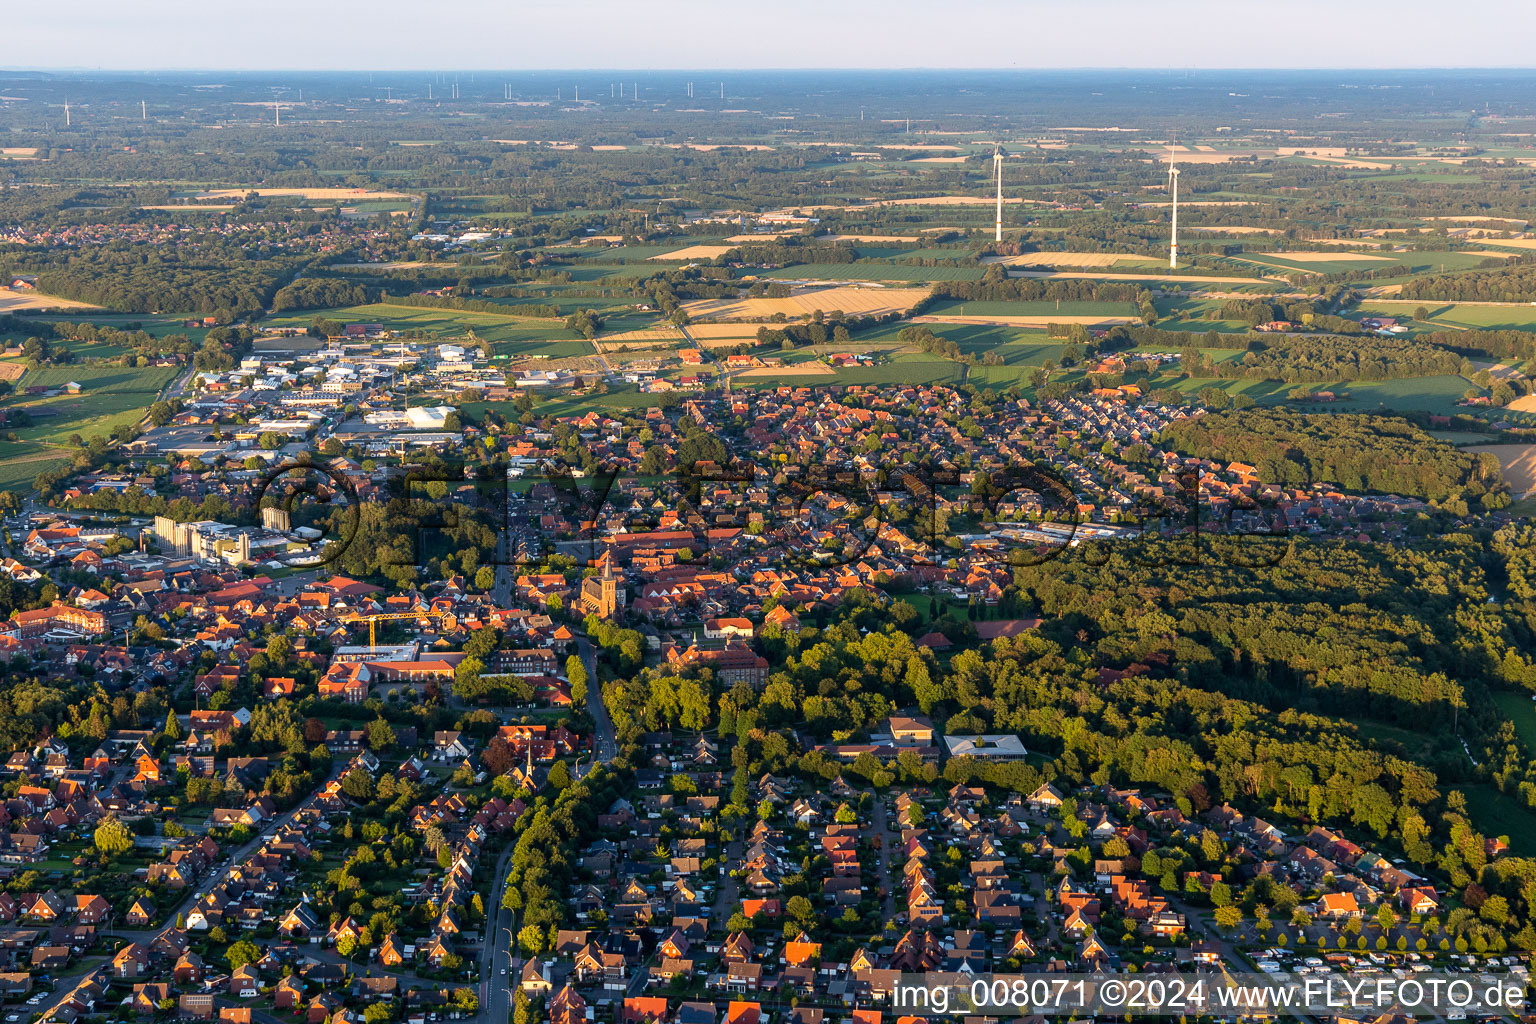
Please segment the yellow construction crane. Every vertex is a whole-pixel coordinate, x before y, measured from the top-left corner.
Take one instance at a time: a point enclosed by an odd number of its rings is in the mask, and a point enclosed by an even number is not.
[[[369,647],[372,651],[377,648],[376,637],[376,625],[378,621],[436,619],[444,618],[448,613],[433,611],[414,611],[406,612],[364,613],[345,616],[337,620],[343,622],[356,622],[367,621],[369,626]]]

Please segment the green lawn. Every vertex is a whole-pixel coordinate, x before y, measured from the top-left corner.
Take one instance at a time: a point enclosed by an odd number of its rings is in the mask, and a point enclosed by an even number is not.
[[[1517,735],[1528,750],[1536,754],[1536,702],[1531,699],[1532,695],[1522,691],[1501,690],[1493,694],[1493,702],[1514,727]]]
[[[1336,393],[1347,392],[1349,399],[1332,404],[1336,411],[1373,411],[1388,409],[1400,412],[1424,411],[1449,416],[1466,410],[1457,407],[1456,403],[1471,385],[1462,377],[1446,375],[1382,381],[1357,381],[1337,383],[1331,388]],[[1326,384],[1308,385],[1315,390],[1330,390]]]
[[[1508,836],[1513,850],[1516,854],[1527,855],[1536,850],[1536,812],[1526,807],[1517,799],[1504,794],[1489,783],[1461,787],[1474,823],[1480,831],[1489,836]]]

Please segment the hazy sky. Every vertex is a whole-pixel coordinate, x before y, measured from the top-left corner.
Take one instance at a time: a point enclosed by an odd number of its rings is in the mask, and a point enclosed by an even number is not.
[[[0,40],[0,67],[434,69],[655,68],[1130,67],[1302,68],[1311,67],[1529,67],[1536,63],[1529,44],[1536,25],[1536,0],[1045,0],[629,0],[217,0],[48,0],[7,4]]]

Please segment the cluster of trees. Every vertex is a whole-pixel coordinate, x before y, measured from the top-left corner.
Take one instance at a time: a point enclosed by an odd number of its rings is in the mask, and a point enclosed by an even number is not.
[[[1439,302],[1456,301],[1536,302],[1536,259],[1525,256],[1511,261],[1489,259],[1485,264],[1488,268],[1453,274],[1430,275],[1411,278],[1402,284],[1400,296],[1406,299],[1421,299]]]
[[[1002,277],[998,266],[999,275],[980,281],[941,281],[934,284],[934,298],[970,301],[1082,301],[1137,302],[1143,293],[1141,286],[1133,282],[1098,282],[1086,279],[1052,280]]]
[[[619,777],[598,765],[589,775],[559,790],[552,804],[541,800],[519,823],[518,837],[511,859],[506,888],[500,900],[503,907],[520,913],[519,944],[528,955],[538,955],[552,948],[559,928],[567,922],[568,906],[566,897],[570,880],[575,876],[574,854],[596,836],[596,815],[623,792]]]
[[[1288,486],[1330,482],[1349,490],[1387,492],[1441,501],[1457,497],[1471,501],[1505,494],[1497,457],[1460,451],[1435,439],[1416,426],[1396,418],[1366,415],[1307,415],[1281,408],[1255,409],[1184,419],[1170,426],[1164,440],[1183,453],[1224,462],[1237,461],[1255,466],[1262,480]]]
[[[853,245],[845,243],[828,244],[794,238],[787,238],[779,241],[744,244],[738,248],[724,253],[720,258],[720,263],[733,262],[760,265],[829,264],[847,264],[856,261],[861,255]]]
[[[1346,338],[1334,335],[1270,338],[1260,344],[1251,346],[1238,360],[1212,360],[1201,357],[1198,350],[1181,358],[1181,368],[1192,376],[1281,381],[1295,383],[1347,380],[1379,380],[1457,374],[1463,366],[1461,355],[1411,338],[1372,336]]]
[[[352,507],[343,503],[327,515],[325,524],[329,535],[340,539],[341,550],[335,564],[337,570],[355,576],[384,576],[400,588],[414,587],[418,581],[439,574],[444,578],[460,572],[473,576],[482,565],[489,565],[498,540],[497,527],[490,512],[480,502],[447,501],[447,485],[436,482],[427,484],[427,496],[417,498],[395,497],[386,502],[364,502]]]
[[[397,295],[386,293],[380,296],[379,301],[400,306],[424,308],[436,308],[507,315],[535,316],[554,319],[560,313],[557,307],[544,304],[505,304],[487,299],[476,299],[453,296],[435,296],[416,293]]]
[[[380,291],[342,279],[314,277],[301,277],[278,289],[272,300],[272,309],[277,312],[299,309],[316,309],[356,305],[377,301]]]
[[[38,289],[48,294],[131,313],[175,311],[212,315],[225,323],[257,316],[264,310],[279,284],[299,262],[299,258],[244,247],[234,238],[211,234],[187,239],[175,246],[111,246],[31,251],[19,262],[38,276]]]
[[[584,309],[572,314],[565,319],[565,328],[577,333],[589,340],[595,339],[601,328],[602,320],[597,313],[589,309]]]

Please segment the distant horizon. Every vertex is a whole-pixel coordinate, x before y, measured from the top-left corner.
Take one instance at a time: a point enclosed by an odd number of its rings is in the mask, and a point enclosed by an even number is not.
[[[448,62],[492,70],[518,64],[515,55],[571,54],[571,59],[538,69],[564,72],[607,68],[658,71],[694,67],[698,55],[731,52],[732,71],[1073,70],[1528,70],[1533,66],[1526,39],[1536,27],[1536,11],[1524,0],[1464,0],[1452,14],[1433,0],[1290,0],[1279,9],[1231,0],[1169,0],[1156,8],[1131,0],[956,0],[940,10],[918,0],[783,0],[771,12],[703,0],[590,0],[575,10],[557,0],[464,0],[439,18],[424,18],[419,5],[399,0],[266,1],[256,16],[247,8],[214,9],[186,0],[146,0],[129,8],[106,0],[60,0],[51,5],[22,5],[7,13],[7,52],[45,60],[14,65],[15,70],[52,72],[295,71],[318,67],[434,72]]]

